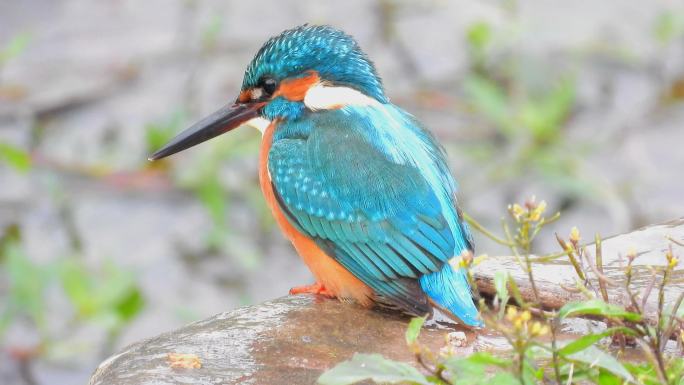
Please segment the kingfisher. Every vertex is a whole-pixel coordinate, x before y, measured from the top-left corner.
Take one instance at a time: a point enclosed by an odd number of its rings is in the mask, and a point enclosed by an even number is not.
[[[266,201],[281,230],[290,241],[315,278],[315,284],[291,288],[290,294],[312,293],[354,302],[369,308],[375,305],[396,308],[409,315],[432,316],[444,314],[467,326],[481,326],[482,322],[473,300],[466,273],[457,261],[463,252],[473,249],[472,238],[456,201],[456,183],[451,174],[444,151],[430,132],[413,116],[390,102],[373,63],[351,36],[333,27],[307,24],[285,31],[269,40],[261,47],[247,67],[237,100],[209,115],[179,134],[149,158],[156,161],[244,125],[255,127],[262,132],[259,159],[259,183]]]

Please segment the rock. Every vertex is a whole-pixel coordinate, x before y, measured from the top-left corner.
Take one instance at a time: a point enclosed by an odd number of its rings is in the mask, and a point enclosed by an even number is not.
[[[392,313],[367,310],[354,305],[312,296],[291,296],[217,315],[208,319],[190,324],[180,329],[133,344],[101,364],[90,380],[90,385],[233,384],[313,384],[324,370],[352,356],[356,352],[379,353],[396,360],[413,361],[413,356],[405,342],[405,334],[408,318]],[[423,330],[419,341],[438,352],[445,344],[448,330]],[[472,345],[475,334],[460,332],[459,345]],[[174,369],[170,366],[191,368]]]

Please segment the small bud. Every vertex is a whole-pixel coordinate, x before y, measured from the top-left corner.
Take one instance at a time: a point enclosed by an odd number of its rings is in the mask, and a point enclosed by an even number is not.
[[[627,255],[628,262],[631,264],[636,258],[637,256],[637,252],[635,248],[634,247],[630,247],[628,250]]]
[[[569,238],[572,243],[576,245],[578,244],[581,239],[580,233],[577,227],[573,226],[570,232]]]
[[[464,250],[458,259],[458,267],[461,268],[467,268],[471,266],[474,260],[472,252],[469,250]]]

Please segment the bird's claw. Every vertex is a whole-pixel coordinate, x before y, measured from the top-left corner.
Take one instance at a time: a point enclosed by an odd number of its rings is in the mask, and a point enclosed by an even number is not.
[[[298,286],[291,288],[289,292],[290,295],[307,294],[313,294],[325,296],[331,298],[337,297],[321,283],[317,282],[311,285]]]

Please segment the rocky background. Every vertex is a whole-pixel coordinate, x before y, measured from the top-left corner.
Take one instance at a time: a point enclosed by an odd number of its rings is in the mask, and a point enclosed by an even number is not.
[[[563,214],[553,229],[564,234],[577,225],[584,234],[612,234],[682,216],[684,209],[683,155],[684,131],[684,4],[680,1],[421,1],[273,1],[263,2],[191,0],[8,0],[0,2],[0,384],[83,384],[102,358],[132,342],[226,310],[282,296],[292,286],[311,282],[311,276],[273,224],[257,188],[256,167],[259,134],[246,128],[155,165],[145,161],[148,154],[190,123],[236,97],[247,62],[268,37],[304,22],[333,24],[354,35],[375,62],[391,99],[421,119],[444,143],[461,188],[461,202],[466,212],[495,229],[508,204],[535,196]],[[495,254],[503,251],[476,233],[477,253]],[[540,239],[539,252],[557,251],[553,239]]]

